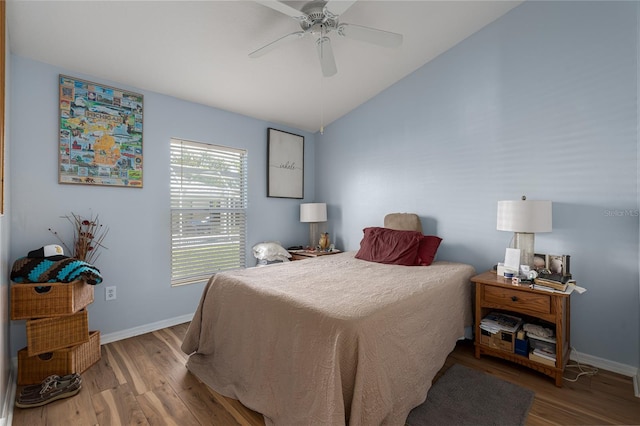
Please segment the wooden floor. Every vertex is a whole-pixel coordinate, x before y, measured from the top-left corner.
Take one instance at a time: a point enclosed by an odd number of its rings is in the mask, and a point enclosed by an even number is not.
[[[262,417],[234,400],[216,394],[190,374],[185,367],[186,355],[181,352],[180,345],[188,324],[183,324],[102,346],[102,360],[82,374],[84,388],[78,395],[37,408],[26,409],[14,408],[13,425],[172,425],[264,425]],[[474,359],[472,343],[460,342],[439,374],[455,363],[482,370],[535,391],[536,395],[526,425],[640,424],[640,398],[634,397],[631,378],[605,371],[591,377],[582,377],[575,383],[565,382],[564,388],[557,388],[551,379],[523,367],[489,357]]]

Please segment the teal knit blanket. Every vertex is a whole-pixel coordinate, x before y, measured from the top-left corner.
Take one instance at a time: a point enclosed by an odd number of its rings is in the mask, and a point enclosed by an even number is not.
[[[16,260],[13,265],[11,273],[11,280],[17,283],[43,283],[60,282],[67,283],[79,280],[83,280],[88,284],[95,285],[102,282],[102,278],[99,270],[94,266],[86,262],[73,258],[67,258],[60,260],[51,260],[44,258],[34,258],[24,257]]]

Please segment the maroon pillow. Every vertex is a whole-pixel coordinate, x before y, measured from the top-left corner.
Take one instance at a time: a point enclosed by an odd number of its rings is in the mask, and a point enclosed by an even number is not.
[[[433,262],[442,239],[436,236],[423,236],[419,244],[417,260],[417,265],[424,266],[429,266]]]
[[[375,227],[370,227],[363,230],[364,236],[360,244],[360,248],[355,257],[359,259],[381,263],[414,266],[418,264],[418,248],[423,235],[417,231],[402,231],[385,228]]]

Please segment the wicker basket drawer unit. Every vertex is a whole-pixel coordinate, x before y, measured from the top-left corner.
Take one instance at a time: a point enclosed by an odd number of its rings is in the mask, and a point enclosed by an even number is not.
[[[101,356],[100,341],[100,331],[91,331],[87,342],[74,346],[33,356],[29,356],[27,347],[18,352],[18,374],[17,383],[19,386],[40,383],[47,377],[54,374],[63,375],[83,372],[100,360]]]
[[[28,356],[33,356],[84,343],[89,340],[88,319],[88,315],[86,309],[70,315],[68,315],[52,318],[46,318],[30,320],[26,320],[27,350]]]
[[[94,301],[94,286],[86,284],[82,279],[71,283],[59,283],[11,284],[11,319],[14,320],[55,317],[76,313],[90,304]]]

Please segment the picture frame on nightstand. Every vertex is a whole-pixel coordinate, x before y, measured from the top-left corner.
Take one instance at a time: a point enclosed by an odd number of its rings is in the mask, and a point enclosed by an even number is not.
[[[534,253],[533,265],[533,269],[537,270],[535,271],[541,270],[548,269],[548,255],[540,253]]]
[[[570,268],[570,255],[559,255],[535,253],[534,256],[534,269],[538,271],[542,270],[546,270],[553,274],[559,274],[564,276],[571,275]]]
[[[552,274],[560,274],[564,276],[567,275],[571,275],[570,270],[570,255],[548,255],[548,268]]]

